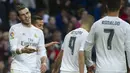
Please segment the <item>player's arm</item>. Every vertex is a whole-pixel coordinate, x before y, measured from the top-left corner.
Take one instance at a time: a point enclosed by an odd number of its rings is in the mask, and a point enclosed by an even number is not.
[[[52,73],[58,73],[59,69],[61,65],[62,58],[63,54],[63,50],[61,50],[56,59],[53,66]]]
[[[41,59],[41,72],[44,73],[46,72],[47,68],[47,63],[46,65],[47,61],[47,56],[42,56]]]
[[[128,66],[129,68],[128,73],[130,73],[130,27],[129,25],[126,32],[125,41],[125,47],[127,55]]]
[[[38,51],[40,55],[41,61],[41,72],[43,72],[41,73],[46,72],[47,68],[47,63],[46,65],[47,61],[47,56],[45,47],[44,43],[45,44],[43,32],[41,30],[40,36],[41,34],[38,46],[39,51],[38,49]]]
[[[80,73],[84,73],[84,67],[85,63],[84,58],[84,51],[79,51],[79,59],[78,57],[79,69]]]
[[[62,58],[64,50],[64,43],[66,38],[66,36],[62,45],[61,50],[58,55],[56,59],[55,60],[52,71],[52,73],[58,73],[60,66],[61,66]]]
[[[20,54],[23,52],[18,48],[17,43],[18,45],[18,34],[16,28],[14,26],[10,28],[9,33],[9,40],[11,49],[10,47],[10,49],[13,55]]]
[[[16,29],[13,27],[11,27],[9,31],[9,40],[11,49],[10,49],[13,55],[14,54],[19,53],[19,51],[17,49],[17,42],[18,42]]]
[[[88,33],[87,32],[81,35],[80,45],[79,43],[80,46],[78,54],[78,59],[79,67],[79,71],[80,73],[84,73],[85,60],[84,52],[84,48],[85,40],[87,37]]]
[[[54,45],[60,43],[58,42],[54,41],[56,42],[52,42],[45,44],[45,46],[46,48]]]
[[[95,25],[94,23],[88,35],[85,43],[84,42],[85,54],[85,62],[88,67],[88,70],[89,68],[91,72],[91,68],[94,68],[91,66],[94,66],[94,64],[91,58],[92,54],[92,49],[95,43],[95,36],[96,38],[95,33],[96,29],[95,31],[96,27],[95,29]]]
[[[93,73],[94,68],[95,70],[95,65],[92,60],[92,52],[93,44],[91,44],[87,43],[86,46],[87,46],[85,50],[85,63],[87,67],[89,73]]]

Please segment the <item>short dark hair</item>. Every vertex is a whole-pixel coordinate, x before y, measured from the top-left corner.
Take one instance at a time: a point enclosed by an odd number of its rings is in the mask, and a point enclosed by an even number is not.
[[[32,24],[36,24],[36,20],[43,20],[42,17],[35,15],[33,16],[32,16],[31,20]]]
[[[16,14],[16,10],[11,9],[11,11],[10,9],[8,14],[9,16],[11,12],[15,12]]]
[[[39,8],[37,9],[36,10],[36,14],[40,13],[40,12],[44,11],[44,8]]]
[[[25,4],[16,4],[15,9],[18,16],[19,16],[19,11],[26,8],[24,5]]]
[[[106,4],[108,9],[108,11],[115,11],[119,10],[122,3],[122,0],[106,0]]]

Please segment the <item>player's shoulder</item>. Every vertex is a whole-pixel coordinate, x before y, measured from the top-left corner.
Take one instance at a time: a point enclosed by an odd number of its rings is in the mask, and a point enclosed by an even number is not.
[[[41,29],[37,28],[36,27],[32,25],[32,29],[37,32],[42,33],[43,33]]]
[[[130,25],[129,23],[125,21],[120,18],[119,17],[120,22],[124,25],[130,26],[128,25]]]
[[[103,21],[108,17],[105,17],[101,18],[98,20],[93,23],[95,24],[99,24],[103,22],[101,21]]]
[[[21,27],[22,24],[20,23],[16,23],[18,24],[12,25],[10,29],[15,29]]]
[[[86,30],[83,28],[78,28],[71,31],[81,31],[85,32]]]
[[[125,21],[120,18],[119,17],[120,23],[120,27],[124,29],[130,29],[130,24],[129,23]]]
[[[21,23],[17,23],[17,24],[10,26],[13,28],[18,27],[22,25]]]
[[[83,32],[83,34],[88,34],[88,31],[86,29],[82,28],[80,28],[76,29]]]
[[[77,34],[77,35],[86,35],[84,34],[88,35],[88,31],[87,31],[83,28],[79,28],[75,29],[68,33],[68,34],[72,34],[73,32]],[[80,34],[78,34],[78,33],[79,33]]]
[[[35,27],[36,26],[32,25],[32,29],[39,31],[40,31],[40,29]]]
[[[102,18],[98,20],[93,23],[92,27],[100,26],[100,25],[104,19],[105,18]]]
[[[67,33],[65,37],[68,37],[72,35],[72,31],[73,33],[76,29],[72,30],[71,31]]]
[[[80,31],[78,30],[83,31],[87,31],[83,28],[78,28],[74,30],[77,30]]]

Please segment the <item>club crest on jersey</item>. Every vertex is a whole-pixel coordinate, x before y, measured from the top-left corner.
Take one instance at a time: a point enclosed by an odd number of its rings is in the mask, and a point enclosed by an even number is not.
[[[34,37],[37,38],[38,38],[37,34],[35,34]]]
[[[14,39],[14,32],[11,32],[10,35],[10,39]]]

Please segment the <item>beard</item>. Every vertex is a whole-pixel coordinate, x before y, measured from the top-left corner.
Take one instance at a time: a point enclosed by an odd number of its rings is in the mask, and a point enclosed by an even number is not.
[[[26,25],[30,25],[31,24],[31,20],[21,20],[22,23]]]

